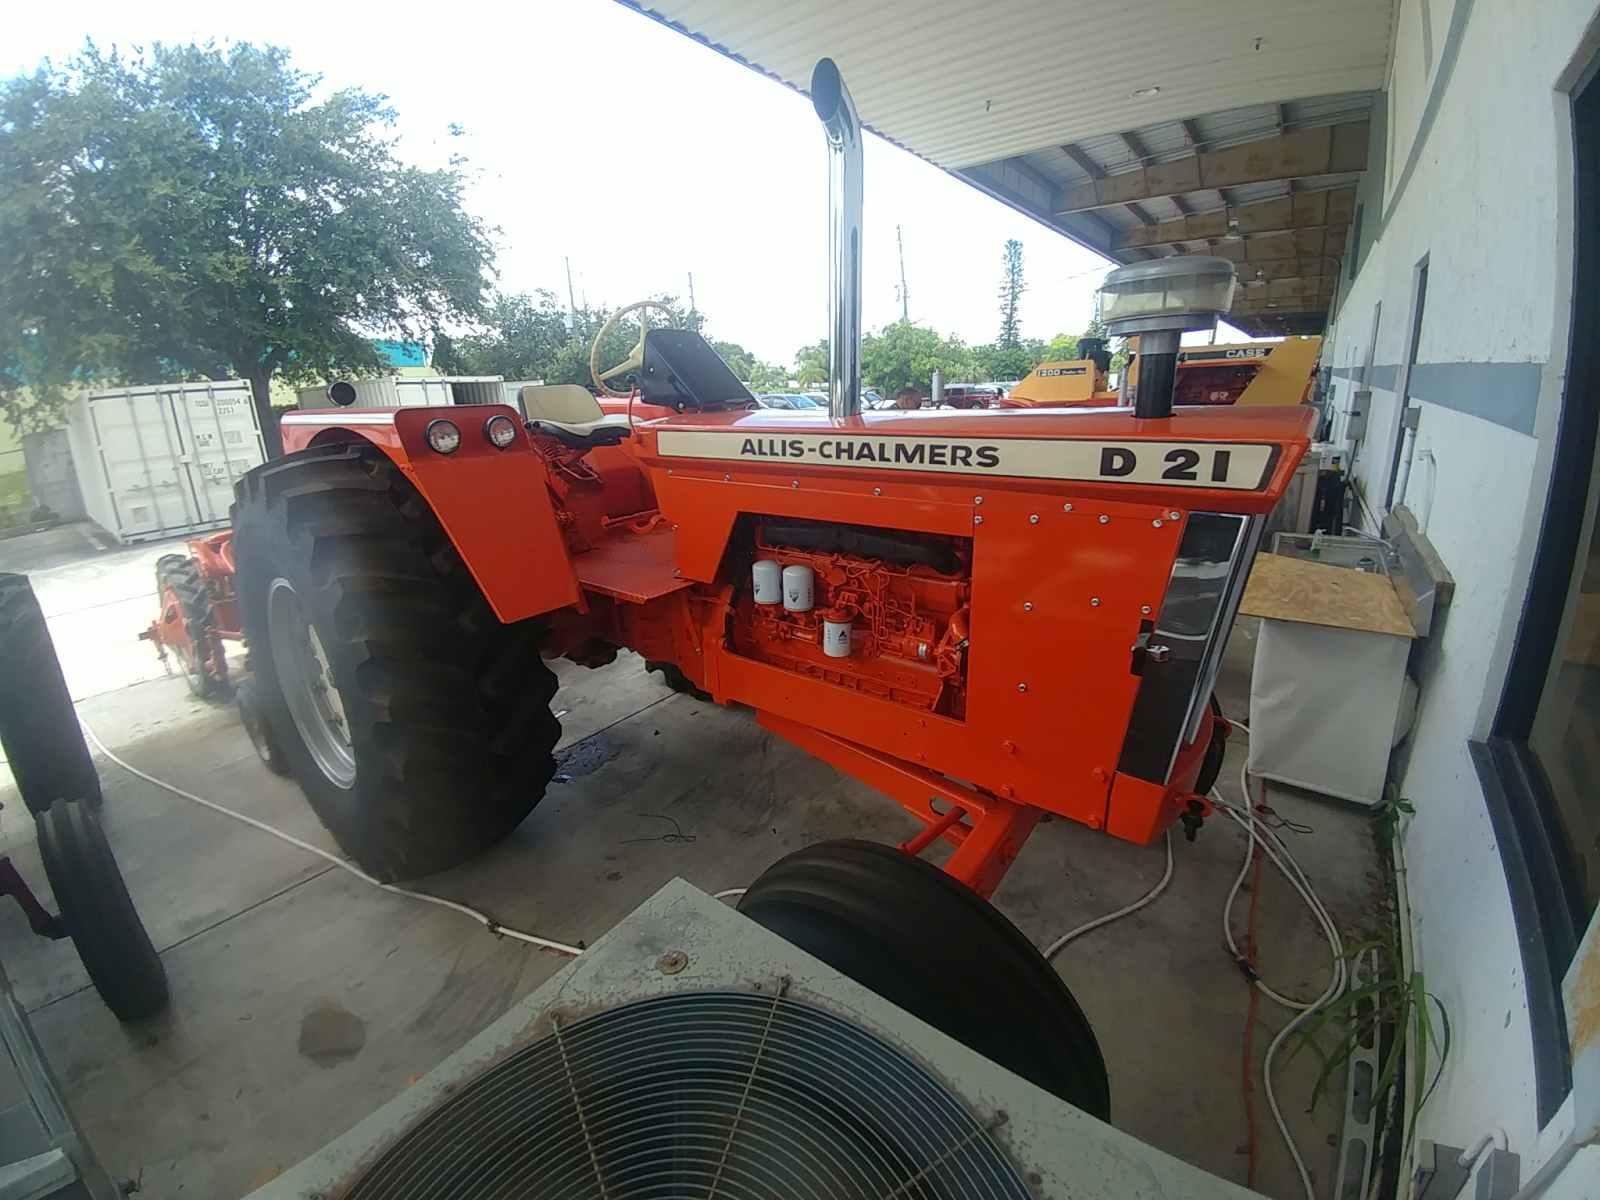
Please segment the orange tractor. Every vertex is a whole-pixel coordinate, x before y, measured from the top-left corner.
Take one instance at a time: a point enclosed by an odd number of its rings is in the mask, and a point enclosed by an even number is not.
[[[953,848],[944,870],[983,896],[991,893],[1042,815],[1052,812],[1141,845],[1203,815],[1227,728],[1210,698],[1218,662],[1263,524],[1307,448],[1312,414],[1306,407],[1171,409],[1178,331],[1214,321],[1233,291],[1219,260],[1177,260],[1165,277],[1107,278],[1106,315],[1114,333],[1142,335],[1139,405],[1124,411],[859,412],[860,124],[836,71],[825,59],[812,84],[833,153],[831,390],[828,414],[763,410],[697,333],[647,325],[627,362],[593,372],[601,400],[576,385],[525,388],[526,422],[509,406],[324,410],[290,413],[281,424],[286,455],[243,478],[233,514],[236,600],[250,647],[263,732],[347,853],[382,879],[421,875],[462,861],[522,822],[551,781],[560,726],[551,711],[556,656],[599,667],[630,647],[680,687],[754,710],[761,724],[897,800],[924,825],[902,848],[915,854],[941,838]]]

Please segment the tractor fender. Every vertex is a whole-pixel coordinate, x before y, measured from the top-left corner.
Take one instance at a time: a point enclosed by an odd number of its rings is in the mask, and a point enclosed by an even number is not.
[[[366,441],[390,458],[428,503],[499,619],[505,624],[579,604],[580,589],[551,498],[545,465],[535,452],[516,410],[502,404],[379,409],[298,411],[285,414],[280,427],[285,453],[331,443]],[[430,448],[425,432],[435,420],[449,420],[461,431],[459,449],[443,455]],[[515,441],[502,450],[490,444],[485,431],[491,417],[510,417],[517,430]]]

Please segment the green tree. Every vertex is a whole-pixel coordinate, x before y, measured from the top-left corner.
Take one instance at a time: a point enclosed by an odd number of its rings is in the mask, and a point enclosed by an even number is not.
[[[17,423],[26,387],[48,407],[74,382],[238,376],[250,380],[269,449],[280,449],[268,393],[275,374],[292,382],[378,368],[370,339],[380,334],[408,338],[478,317],[492,250],[487,228],[463,209],[460,163],[429,172],[402,164],[394,152],[394,114],[382,97],[347,88],[314,98],[321,80],[291,67],[286,51],[273,47],[162,46],[128,58],[90,44],[63,71],[50,67],[0,83],[0,404]]]
[[[1017,346],[1007,347],[996,344],[974,347],[972,351],[979,377],[984,380],[1003,381],[1020,380],[1044,359],[1046,350],[1045,343],[1038,339],[1023,339]]]
[[[568,327],[568,312],[552,292],[541,290],[534,293],[497,294],[489,304],[485,318],[486,331],[464,336],[454,343],[460,372],[465,374],[500,375],[507,379],[547,379],[559,352],[572,335]],[[444,371],[436,348],[434,365]]]
[[[796,352],[794,378],[802,387],[827,382],[829,377],[829,345],[827,339],[822,339],[814,343],[803,346]]]
[[[430,360],[434,369],[445,375],[464,375],[474,373],[467,367],[454,339],[447,332],[435,332]]]
[[[907,385],[927,394],[933,371],[939,368],[946,382],[972,381],[978,374],[977,363],[971,350],[956,338],[946,339],[930,328],[909,322],[895,322],[878,333],[865,335],[862,348],[862,374],[865,383],[888,397]]]
[[[743,347],[735,343],[724,341],[712,341],[711,346],[741,381],[749,381],[754,377],[758,364],[754,355]]]
[[[775,391],[787,389],[791,376],[786,368],[757,360],[752,374],[748,382],[754,391]]]
[[[1022,258],[1023,246],[1018,239],[1010,239],[1005,243],[1003,253],[1003,276],[999,291],[1000,311],[1000,330],[995,344],[1006,349],[1016,348],[1020,341],[1019,307],[1021,295],[1025,289]]]

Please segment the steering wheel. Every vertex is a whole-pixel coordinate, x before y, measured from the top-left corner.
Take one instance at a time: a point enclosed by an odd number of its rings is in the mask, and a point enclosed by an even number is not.
[[[610,397],[626,397],[630,392],[613,389],[607,382],[641,369],[645,335],[651,327],[645,311],[655,309],[666,314],[669,328],[675,319],[673,311],[664,303],[652,300],[641,300],[614,311],[597,333],[591,345],[589,363],[593,380],[602,395]],[[603,372],[600,371],[599,354],[602,343],[622,318],[635,312],[639,313],[640,335],[639,340],[625,360]]]

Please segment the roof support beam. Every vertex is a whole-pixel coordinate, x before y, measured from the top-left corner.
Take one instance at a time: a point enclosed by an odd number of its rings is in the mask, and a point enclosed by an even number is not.
[[[1366,167],[1368,122],[1362,121],[1315,128],[1294,130],[1218,150],[1207,150],[1169,162],[1151,163],[1132,171],[1090,180],[1063,189],[1060,215],[1212,188],[1220,189],[1237,185],[1358,172]]]
[[[1183,119],[1180,123],[1181,128],[1191,148],[1197,151],[1201,149],[1205,144],[1200,134],[1197,124],[1191,119]]]
[[[1236,234],[1250,238],[1332,227],[1346,228],[1354,215],[1355,191],[1352,187],[1312,192],[1298,192],[1289,196],[1161,222],[1153,227],[1127,230],[1113,241],[1113,250],[1228,238],[1230,216],[1237,222]]]
[[[1328,277],[1315,279],[1282,281],[1282,286],[1270,283],[1265,289],[1252,289],[1244,298],[1236,298],[1230,313],[1238,316],[1324,310],[1331,304],[1336,281]]]
[[[1105,179],[1106,173],[1102,167],[1075,143],[1068,143],[1061,146],[1062,152],[1092,180]]]
[[[1324,256],[1299,256],[1255,262],[1235,260],[1236,270],[1241,286],[1252,280],[1272,281],[1338,275],[1338,259]],[[1215,254],[1214,250],[1206,252]]]

